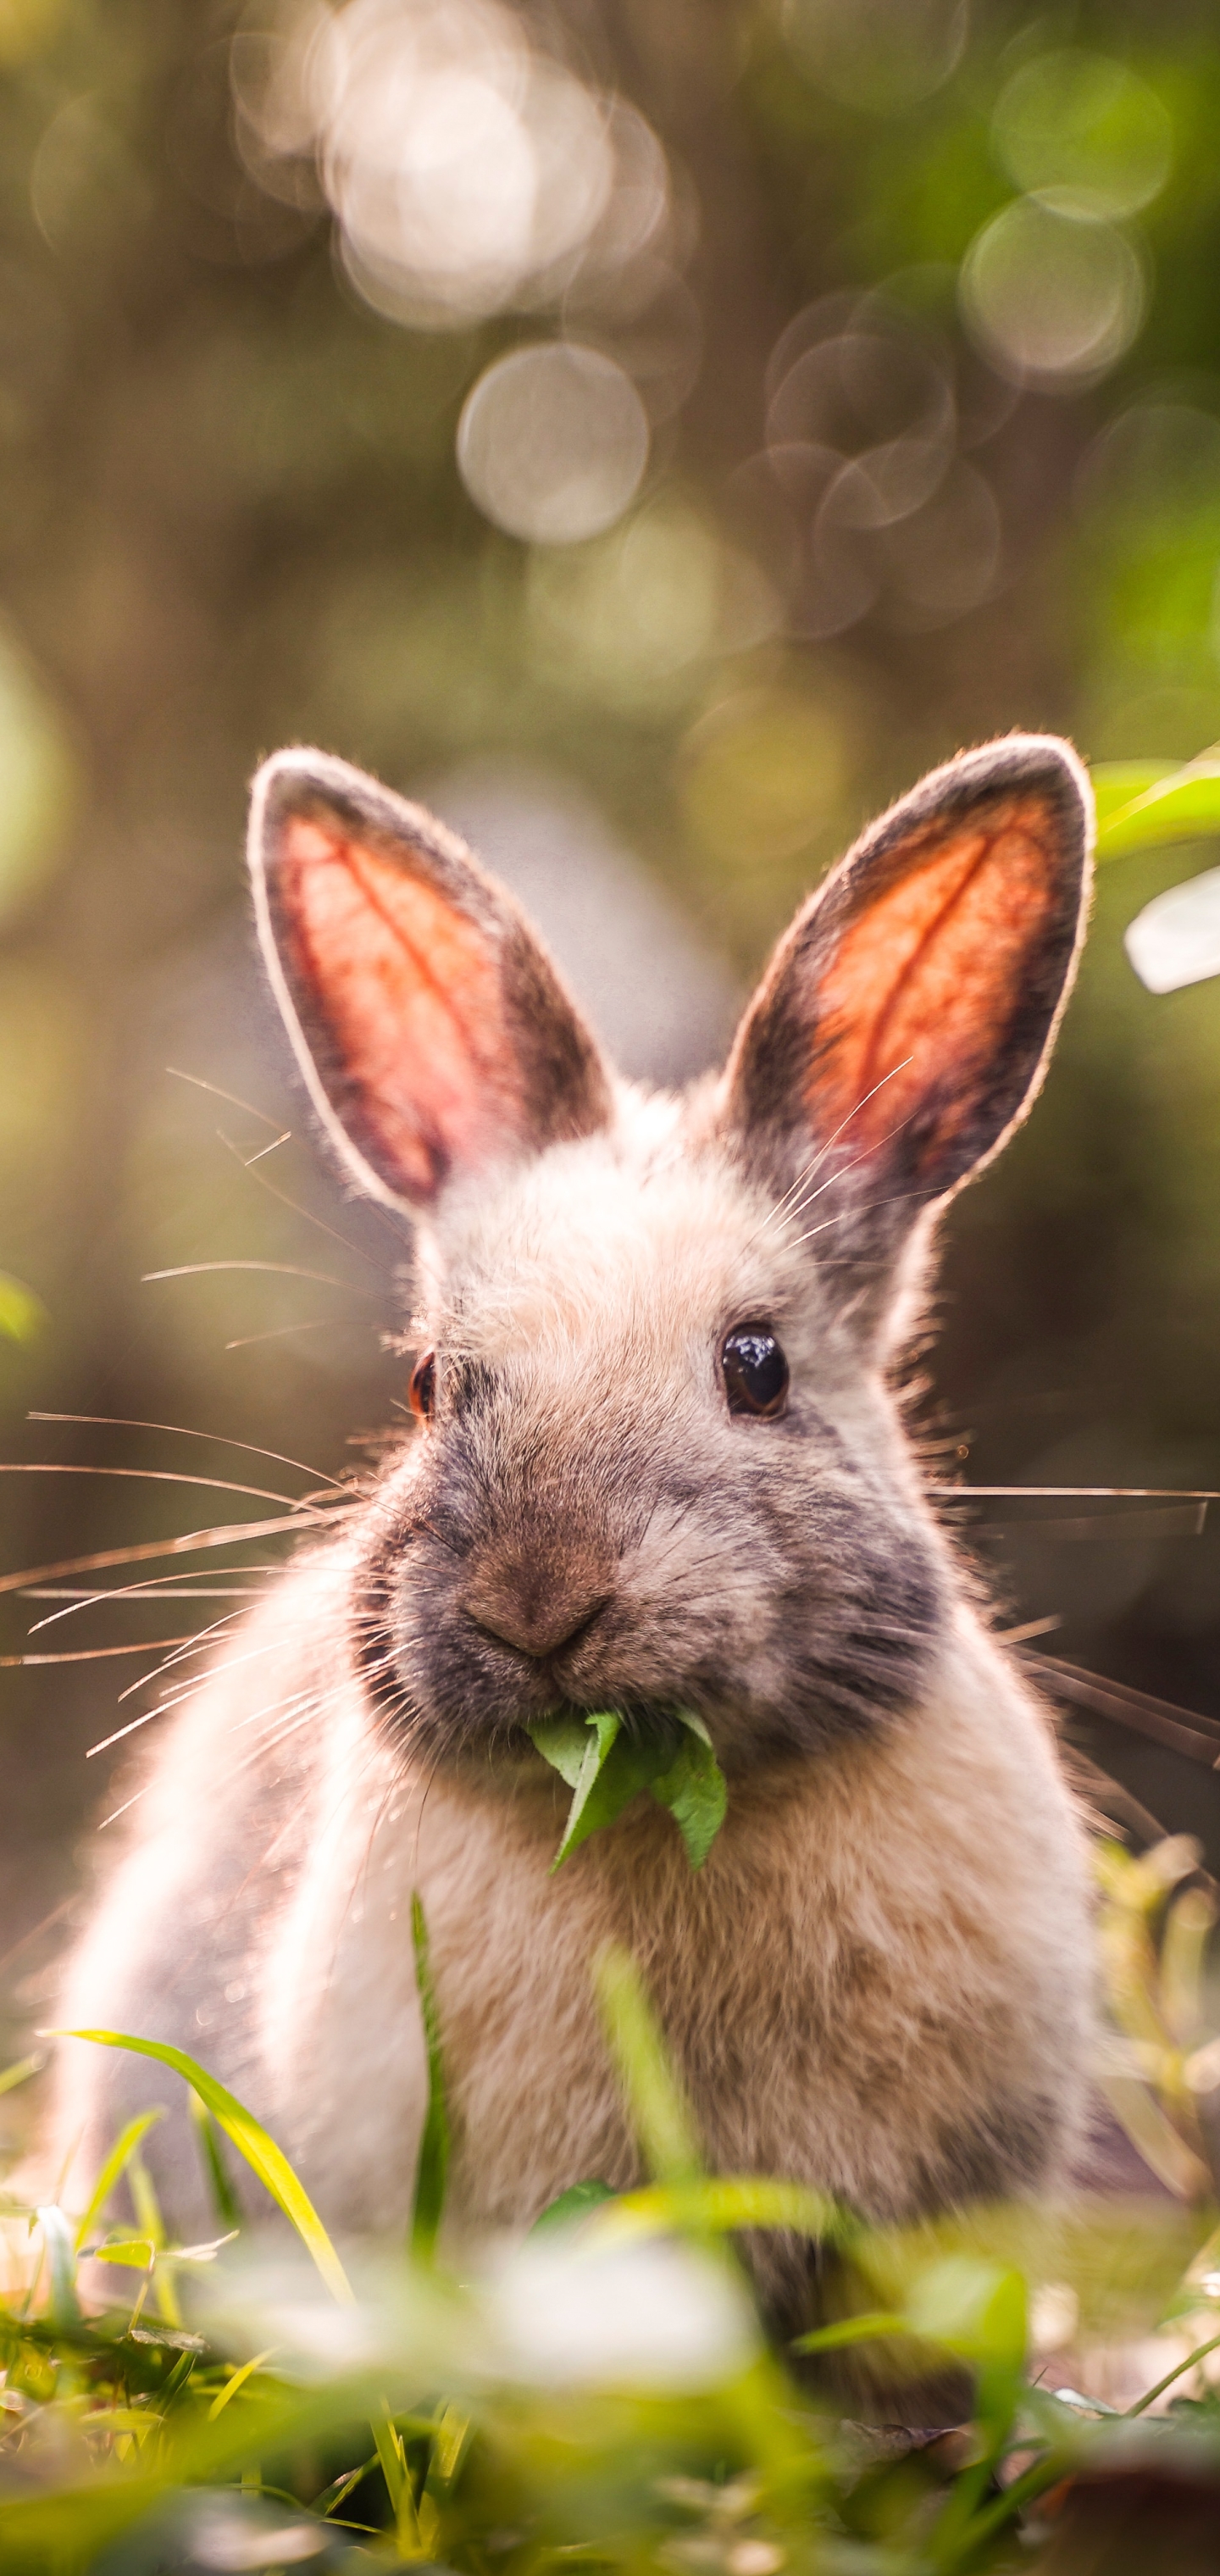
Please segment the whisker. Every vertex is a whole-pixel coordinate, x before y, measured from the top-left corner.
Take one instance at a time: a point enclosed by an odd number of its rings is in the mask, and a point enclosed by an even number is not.
[[[239,1271],[289,1276],[317,1284],[323,1284],[345,1292],[374,1299],[374,1292],[357,1283],[314,1272],[297,1265],[247,1258],[227,1258],[171,1267],[141,1276],[141,1284],[214,1273]]]
[[[118,1820],[146,1794],[150,1783],[146,1782],[136,1792],[108,1815],[102,1819],[97,1829],[100,1832]]]
[[[121,1548],[98,1551],[0,1576],[0,1595],[23,1590],[36,1583],[63,1576],[94,1571],[212,1547],[234,1545],[249,1539],[298,1530],[313,1523],[316,1527],[333,1518],[331,1513],[294,1511],[285,1517],[221,1525],[166,1540],[134,1543]]]
[[[220,1630],[245,1614],[241,1612],[232,1611],[222,1615],[189,1638],[179,1641],[176,1652],[170,1654],[163,1663],[141,1676],[119,1694],[119,1705],[168,1671],[212,1640]]]
[[[230,1731],[235,1734],[242,1731],[262,1718],[275,1715],[279,1710],[314,1703],[318,1696],[317,1685],[310,1684],[303,1686],[283,1699],[265,1703],[261,1708],[248,1712],[235,1723]],[[229,1666],[248,1660],[254,1660],[257,1653],[268,1649],[251,1650],[249,1656],[232,1658]]]
[[[90,1759],[107,1750],[163,1713],[163,1705],[158,1705],[142,1713],[102,1740],[87,1748],[85,1758]]]
[[[269,1489],[254,1488],[240,1483],[189,1474],[179,1471],[137,1469],[130,1467],[69,1462],[0,1462],[0,1473],[100,1476],[123,1480],[167,1482],[273,1502],[294,1510],[310,1499],[289,1497]]]
[[[271,1839],[237,1891],[238,1897],[242,1896],[259,1872],[270,1867],[286,1837],[292,1833],[303,1813],[307,1810],[312,1793],[311,1782],[296,1802],[286,1818],[282,1820]]]
[[[369,1266],[377,1268],[372,1256],[307,1207],[295,1201],[260,1173],[256,1177],[268,1194],[293,1214],[316,1227]],[[217,1130],[220,1140],[245,1171],[251,1170],[251,1162],[242,1157],[237,1148],[222,1130]],[[261,1150],[264,1154],[274,1149],[269,1146]]]
[[[56,1665],[71,1662],[103,1659],[158,1650],[163,1647],[181,1646],[191,1642],[190,1636],[154,1641],[145,1640],[91,1649],[0,1656],[0,1668],[15,1668],[26,1666]]]
[[[54,1599],[70,1604],[33,1625],[29,1632],[31,1636],[88,1607],[111,1601],[133,1600],[140,1604],[146,1601],[225,1598],[256,1601],[267,1596],[262,1586],[246,1586],[185,1588],[193,1584],[193,1573],[179,1577],[159,1576],[144,1583],[102,1588],[70,1587],[32,1587],[24,1597],[37,1600]],[[279,1565],[232,1569],[253,1575],[276,1574],[284,1570]]]
[[[276,1150],[286,1142],[291,1141],[292,1130],[285,1130],[256,1153],[248,1157],[237,1156],[245,1170],[249,1170],[271,1152]],[[223,1143],[229,1146],[230,1140],[223,1135],[223,1131],[217,1130],[218,1135]]]
[[[787,1202],[805,1179],[815,1171],[838,1137],[863,1107],[890,1081],[913,1061],[913,1056],[908,1056],[859,1099],[799,1174],[789,1189],[747,1240],[746,1248],[785,1208]]]
[[[170,1425],[133,1418],[85,1415],[37,1410],[31,1410],[26,1417],[29,1421],[136,1428],[207,1441],[217,1445],[230,1446],[245,1453],[287,1465],[341,1491],[347,1490],[340,1480],[327,1476],[324,1471],[284,1453],[275,1452],[229,1435],[221,1435],[191,1427]]]
[[[210,1675],[193,1677],[186,1689],[165,1694],[150,1708],[104,1739],[87,1749],[85,1759],[92,1758],[159,1716],[168,1714],[191,1698]],[[254,1660],[258,1654],[272,1651],[268,1646],[251,1651],[249,1656],[231,1658],[227,1670],[238,1662]],[[267,1706],[274,1707],[280,1703],[272,1703]]]
[[[851,1172],[911,1123],[913,1112],[869,1146],[840,1166],[814,1189],[804,1193],[787,1212],[790,1218],[802,1213],[820,1195],[840,1182]]]
[[[413,1868],[417,1867],[425,1807],[440,1768],[442,1756],[441,1748],[438,1747],[427,1773],[416,1813],[416,1825],[413,1858]]]
[[[918,1189],[893,1194],[880,1201],[868,1203],[862,1208],[845,1210],[825,1220],[794,1241],[790,1248],[795,1249],[822,1232],[845,1222],[849,1222],[912,1198],[923,1198],[928,1194]]]
[[[222,1672],[226,1677],[243,1665],[283,1651],[283,1638],[276,1635],[238,1653],[226,1654]],[[158,1705],[162,1707],[172,1706],[189,1697],[200,1687],[200,1679],[207,1681],[211,1675],[188,1678],[185,1689],[172,1691],[163,1695]],[[229,1732],[238,1732],[276,1703],[267,1703],[262,1710],[257,1710],[231,1722]],[[302,1686],[306,1692],[312,1692],[317,1686],[312,1683]],[[294,1697],[302,1696],[299,1691]]]
[[[321,1715],[326,1705],[325,1700],[309,1701],[277,1727],[269,1728],[263,1737],[259,1738],[234,1766],[230,1777],[237,1778],[256,1767],[269,1752],[279,1748],[297,1729]]]
[[[228,1341],[223,1346],[226,1353],[257,1345],[272,1339],[321,1330],[339,1328],[369,1330],[368,1321],[345,1316],[315,1319],[283,1326]]]
[[[943,1498],[970,1499],[1016,1499],[1024,1497],[1063,1499],[1156,1499],[1207,1502],[1220,1499],[1220,1492],[1209,1489],[1169,1489],[1108,1486],[1037,1486],[1029,1485],[993,1486],[954,1484],[939,1485],[931,1484],[924,1489]]]
[[[275,1128],[278,1124],[276,1120],[247,1102],[210,1081],[168,1064],[164,1069],[169,1075],[237,1107],[266,1126]]]

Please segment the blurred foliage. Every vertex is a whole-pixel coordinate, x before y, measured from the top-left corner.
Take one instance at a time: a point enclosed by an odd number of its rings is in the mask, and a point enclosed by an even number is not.
[[[513,10],[515,83],[479,92],[504,146],[415,212],[412,254],[386,251],[386,205],[362,170],[352,100],[381,116],[377,49],[423,29],[436,79],[480,73],[474,0],[360,0],[373,53],[306,113],[300,11],[234,0],[0,0],[0,1258],[47,1310],[42,1333],[2,1344],[13,1460],[199,1467],[159,1434],[23,1424],[27,1406],[172,1424],[266,1443],[331,1468],[404,1391],[378,1336],[395,1318],[400,1240],[338,1196],[302,1137],[253,1162],[302,1112],[250,967],[239,853],[245,780],[261,751],[309,737],[426,793],[474,756],[578,783],[744,980],[799,897],[867,815],[958,744],[1020,723],[1070,731],[1090,759],[1177,763],[1220,736],[1220,370],[1213,285],[1220,253],[1220,33],[1205,6],[917,0],[531,0]],[[953,1215],[930,1430],[977,1481],[1220,1485],[1217,997],[1210,983],[1154,999],[1132,976],[1121,935],[1139,906],[1208,859],[1194,846],[1130,854],[1102,871],[1093,937],[1050,1085],[1024,1136]],[[458,423],[499,359],[563,337],[598,349],[636,389],[652,435],[647,467],[611,525],[603,478],[571,544],[530,543],[485,518],[458,470]],[[1220,1712],[1215,1539],[1057,1538],[1051,1522],[978,1534],[1015,1619],[1060,1616],[1065,1652]],[[5,1676],[16,1739],[2,1942],[66,1885],[63,1839],[92,1793],[98,1681],[79,1665]],[[5,1480],[4,1563],[44,1565],[165,1529],[167,1490],[53,1475]],[[528,240],[486,192],[527,145],[551,194]],[[1135,1785],[1174,1822],[1212,1791],[1150,1752]],[[387,83],[386,125],[407,134],[423,93]],[[277,1268],[140,1279],[219,1260]],[[29,1616],[6,1595],[13,1652]]]
[[[1153,2562],[1165,2576],[1202,2572],[1220,2488],[1214,2209],[1022,2208],[882,2233],[805,2188],[765,2177],[709,2177],[633,1962],[611,1949],[598,1966],[602,2016],[650,2181],[620,2196],[591,2181],[564,2195],[520,2247],[495,2253],[436,2241],[444,2165],[422,2156],[409,2260],[391,2248],[353,2282],[277,2145],[235,2098],[181,2052],[103,2032],[92,2037],[166,2060],[192,2087],[219,2234],[190,2248],[168,2242],[141,2149],[157,2110],[131,2119],[95,2180],[62,2177],[66,2205],[4,2207],[7,2266],[0,2316],[0,2559],[23,2576],[195,2576],[207,2569],[444,2565],[464,2576],[539,2576],[570,2558],[631,2576],[701,2569],[728,2576],[948,2576],[1020,2566],[1123,2576]],[[767,2349],[731,2239],[745,2228],[779,2228],[835,2249],[843,2295],[836,2314],[786,2355]],[[313,2273],[244,2231],[211,2125],[212,2114],[292,2223]],[[1113,1861],[1111,1918],[1146,1921],[1181,1877],[1184,1855],[1165,1846],[1141,1865]],[[1165,2028],[1180,2014],[1173,1914],[1140,1985]],[[429,2014],[430,2135],[445,2130],[442,2035]],[[918,2430],[950,2390],[963,2420]],[[426,1946],[417,1906],[417,1961],[427,1997]],[[25,2061],[0,2078],[11,2092],[35,2069]],[[1131,1978],[1120,1967],[1113,1995],[1125,2013]],[[114,2272],[135,2277],[124,2300],[113,2297]]]

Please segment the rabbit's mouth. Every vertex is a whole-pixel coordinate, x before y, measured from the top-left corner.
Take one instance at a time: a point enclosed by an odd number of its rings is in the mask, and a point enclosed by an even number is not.
[[[530,1767],[538,1763],[529,1729],[563,1715],[581,1722],[611,1710],[634,1737],[677,1743],[676,1708],[689,1706],[710,1717],[725,1693],[688,1670],[686,1657],[660,1658],[645,1647],[624,1606],[592,1572],[581,1585],[569,1580],[559,1599],[541,1587],[535,1599],[508,1607],[502,1594],[464,1582],[458,1599],[444,1557],[433,1567],[428,1546],[410,1548],[410,1582],[404,1579],[402,1531],[381,1543],[365,1569],[357,1594],[354,1645],[364,1685],[381,1718],[406,1749],[426,1749],[443,1761]]]
[[[944,1633],[943,1570],[873,1499],[811,1482],[793,1501],[755,1480],[743,1539],[744,1498],[701,1485],[658,1499],[641,1467],[618,1511],[559,1503],[545,1492],[523,1500],[514,1515],[490,1511],[476,1469],[454,1436],[434,1449],[426,1480],[416,1467],[370,1524],[368,1550],[354,1586],[353,1648],[368,1696],[389,1737],[406,1755],[490,1771],[533,1761],[528,1730],[564,1708],[584,1717],[612,1711],[634,1730],[666,1729],[676,1710],[702,1719],[727,1770],[740,1771],[819,1753],[845,1736],[867,1737],[920,1704]]]

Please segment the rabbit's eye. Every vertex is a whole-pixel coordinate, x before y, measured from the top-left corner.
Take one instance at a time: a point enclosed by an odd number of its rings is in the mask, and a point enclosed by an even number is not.
[[[433,1413],[435,1398],[435,1353],[430,1351],[418,1359],[412,1374],[409,1387],[409,1401],[412,1412],[420,1419],[426,1419]]]
[[[728,1333],[720,1358],[731,1412],[774,1418],[784,1410],[789,1382],[788,1366],[781,1347],[773,1333],[763,1324],[745,1324]]]

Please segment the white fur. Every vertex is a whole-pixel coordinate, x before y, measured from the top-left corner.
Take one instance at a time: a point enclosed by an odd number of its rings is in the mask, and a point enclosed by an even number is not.
[[[1087,2051],[1089,1975],[1083,1841],[1041,1712],[962,1595],[953,1606],[924,1703],[875,1738],[733,1780],[727,1823],[702,1874],[692,1875],[670,1819],[644,1801],[550,1877],[566,1794],[543,1767],[483,1778],[426,1775],[373,1724],[349,1651],[347,1592],[363,1529],[302,1560],[223,1652],[199,1697],[169,1724],[134,1816],[131,1842],[72,1964],[61,2018],[177,2039],[235,2084],[275,2129],[329,2220],[342,2229],[400,2229],[409,2204],[425,2081],[410,1939],[410,1894],[422,1893],[431,1933],[458,2142],[453,2207],[469,2223],[524,2222],[566,2185],[594,2173],[624,2183],[637,2167],[596,2018],[588,1967],[609,1938],[632,1948],[654,1994],[716,2166],[798,2175],[882,2215],[906,2209],[919,2156],[991,2101],[1054,2101],[1063,2154],[1079,2122]],[[818,1299],[808,1250],[791,1248],[767,1201],[714,1164],[671,1164],[672,1127],[649,1118],[643,1130],[564,1147],[453,1204],[430,1265],[450,1290],[437,1327],[464,1350],[521,1369],[557,1411],[582,1421],[632,1369],[632,1404],[690,1411],[690,1437],[708,1438],[697,1371],[723,1315],[763,1304],[784,1321],[794,1371],[816,1371],[819,1403],[913,1524],[926,1516],[888,1395]],[[121,2105],[161,2091],[145,2063],[116,2091],[114,2062],[66,2052],[58,2141],[83,2129],[80,2188]],[[663,1510],[652,1519],[623,1580],[660,1613],[699,1580]],[[715,1579],[744,1632],[754,1610],[751,1570],[726,1564]],[[391,1478],[397,1495],[417,1472],[423,1440]],[[724,1445],[768,1434],[724,1419]],[[193,2198],[185,2147],[171,2188]]]

